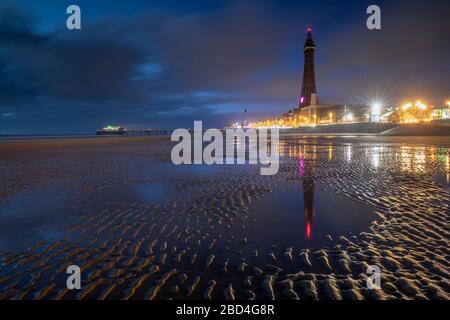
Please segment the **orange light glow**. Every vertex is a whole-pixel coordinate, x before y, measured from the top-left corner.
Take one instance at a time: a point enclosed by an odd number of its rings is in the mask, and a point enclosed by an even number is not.
[[[403,105],[402,106],[402,110],[405,111],[411,107],[413,106],[413,104],[409,102],[410,103],[407,103]]]
[[[419,107],[422,111],[423,110],[427,109],[427,106],[420,101],[422,100],[417,100],[415,104],[415,106]]]

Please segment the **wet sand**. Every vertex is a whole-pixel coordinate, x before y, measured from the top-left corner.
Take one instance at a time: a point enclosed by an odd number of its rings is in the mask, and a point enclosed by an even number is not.
[[[205,166],[175,166],[170,163],[171,144],[167,137],[133,137],[0,141],[0,299],[357,299],[448,299],[450,295],[449,256],[449,138],[395,137],[367,137],[303,138],[287,136],[282,138],[280,172],[273,176],[259,176],[259,166]],[[66,268],[73,263],[82,269],[82,290],[68,290]],[[368,265],[381,267],[381,289],[369,290],[366,285]]]

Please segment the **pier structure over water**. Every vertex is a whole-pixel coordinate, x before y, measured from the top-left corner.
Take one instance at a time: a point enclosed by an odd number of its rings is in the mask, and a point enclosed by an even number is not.
[[[101,129],[96,131],[97,136],[98,135],[113,136],[140,136],[149,135],[153,136],[160,135],[171,135],[172,131],[173,130],[128,130],[112,131],[108,131]]]

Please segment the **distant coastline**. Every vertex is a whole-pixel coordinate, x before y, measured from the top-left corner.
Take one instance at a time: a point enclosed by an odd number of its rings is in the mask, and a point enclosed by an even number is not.
[[[97,135],[93,134],[0,134],[0,140],[9,140],[36,139],[56,139],[65,138],[63,139],[70,138],[83,138],[98,137]]]

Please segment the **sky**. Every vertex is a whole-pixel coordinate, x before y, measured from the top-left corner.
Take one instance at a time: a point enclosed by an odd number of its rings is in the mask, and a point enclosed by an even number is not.
[[[375,96],[394,106],[406,100],[420,98],[429,103],[439,105],[450,98],[450,64],[448,60],[450,49],[450,0],[397,0],[393,1],[335,0],[312,1],[232,0],[219,1],[165,0],[140,1],[88,0],[24,0],[0,1],[0,134],[32,134],[91,133],[108,124],[119,125],[132,129],[159,129],[192,128],[194,120],[203,120],[204,127],[220,127],[245,119],[251,121],[281,114],[298,105],[303,69],[303,47],[307,27],[311,25],[316,46],[315,58],[316,78],[319,101],[330,103],[366,103]],[[67,30],[66,25],[66,9],[71,3],[81,7],[81,30]],[[366,29],[366,9],[371,3],[381,7],[381,30]]]

